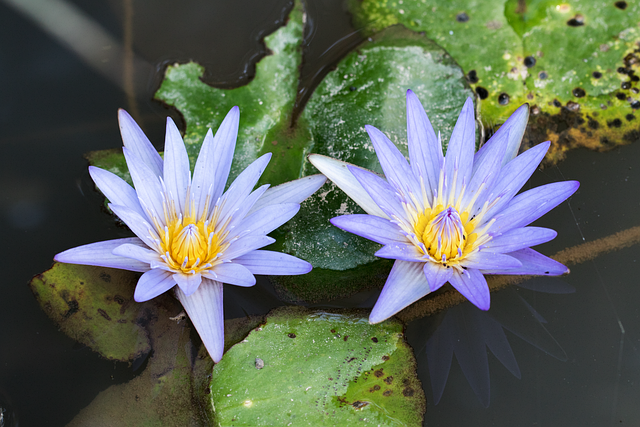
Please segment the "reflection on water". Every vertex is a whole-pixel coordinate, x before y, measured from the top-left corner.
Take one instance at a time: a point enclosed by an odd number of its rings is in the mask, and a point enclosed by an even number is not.
[[[544,326],[547,322],[525,299],[520,296],[514,286],[499,292],[492,293],[492,303],[490,311],[482,311],[469,302],[462,303],[435,315],[412,322],[408,327],[407,335],[415,351],[419,366],[419,372],[425,388],[427,383],[431,384],[434,404],[438,404],[443,394],[449,375],[454,353],[458,363],[475,394],[485,408],[490,405],[490,377],[487,351],[487,347],[510,373],[520,380],[521,375],[519,367],[504,330],[505,329],[558,360],[567,361],[567,355],[560,345],[551,335]],[[574,293],[575,289],[560,279],[543,277],[536,277],[522,283],[521,287],[542,292],[557,294]],[[429,382],[426,379],[424,369],[425,362],[428,369]]]

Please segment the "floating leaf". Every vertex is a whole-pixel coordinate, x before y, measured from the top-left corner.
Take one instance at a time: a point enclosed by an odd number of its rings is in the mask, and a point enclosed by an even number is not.
[[[138,304],[133,301],[133,290],[138,279],[138,274],[122,270],[67,264],[55,263],[51,269],[34,277],[30,283],[30,287],[43,309],[61,329],[67,335],[98,352],[108,359],[123,361],[132,360],[150,351],[149,339],[142,325],[145,321]]]
[[[230,349],[219,364],[214,367],[211,382],[211,402],[214,407],[217,425],[329,425],[421,426],[425,407],[424,394],[415,372],[415,361],[411,350],[404,341],[401,322],[392,320],[372,326],[362,314],[341,314],[307,310],[302,308],[285,308],[276,310],[267,316],[265,323],[249,334],[247,338]]]
[[[492,0],[472,3],[460,0],[441,2],[430,0],[399,2],[387,0],[351,0],[350,4],[357,23],[369,32],[377,32],[390,25],[401,24],[415,31],[423,31],[445,49],[462,67],[479,98],[480,118],[489,130],[504,122],[517,107],[526,102],[532,105],[532,119],[524,141],[530,146],[549,139],[553,143],[547,159],[553,162],[563,157],[565,150],[582,145],[594,149],[606,149],[613,145],[640,140],[637,116],[640,103],[638,76],[640,61],[640,30],[638,24],[640,5],[636,2],[604,2],[571,0],[567,2],[502,0]]]

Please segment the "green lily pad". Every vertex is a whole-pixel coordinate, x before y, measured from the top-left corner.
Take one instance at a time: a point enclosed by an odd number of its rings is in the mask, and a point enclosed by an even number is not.
[[[78,265],[55,263],[51,269],[34,277],[30,283],[31,289],[45,312],[49,315],[65,334],[88,346],[108,359],[123,361],[132,360],[150,351],[150,341],[143,326],[145,314],[140,312],[138,304],[133,301],[133,291],[139,275],[128,271]]]
[[[295,4],[286,26],[264,39],[272,54],[257,63],[255,78],[246,86],[229,90],[210,87],[201,80],[204,69],[195,63],[169,66],[156,98],[179,109],[187,124],[185,139],[193,163],[207,128],[217,129],[226,112],[234,105],[239,105],[241,113],[240,130],[232,174],[236,174],[262,153],[273,152],[272,160],[260,182],[275,185],[317,172],[306,160],[306,154],[313,152],[333,156],[381,172],[376,156],[364,128],[365,124],[375,125],[387,133],[403,152],[407,154],[405,103],[406,90],[411,88],[423,101],[435,128],[440,131],[446,144],[465,99],[473,95],[460,68],[446,52],[426,37],[401,27],[390,28],[370,39],[342,60],[324,79],[311,96],[301,115],[297,119],[292,116],[296,97],[303,36],[303,14],[301,4]],[[333,227],[328,220],[340,214],[361,212],[360,208],[332,184],[328,184],[305,202],[296,218],[272,234],[278,241],[269,249],[282,251],[309,261],[315,268],[309,275],[272,278],[281,297],[289,301],[320,301],[346,296],[365,287],[382,287],[392,264],[373,255],[380,245]],[[97,152],[90,157],[92,163],[127,178],[120,154]]]
[[[392,25],[401,24],[415,31],[423,31],[445,49],[462,67],[480,99],[479,105],[480,117],[485,127],[491,129],[504,122],[517,107],[526,102],[531,103],[531,121],[524,141],[530,146],[550,139],[553,144],[547,158],[552,162],[561,159],[567,149],[579,146],[602,149],[640,139],[638,112],[640,105],[638,77],[640,62],[640,30],[638,23],[640,4],[633,2],[566,1],[561,3],[549,1],[490,0],[481,2],[424,0],[420,1],[384,0],[350,0],[350,7],[358,26],[372,34]]]
[[[412,351],[404,341],[402,324],[395,319],[371,326],[362,313],[341,314],[307,310],[298,307],[278,309],[266,317],[265,323],[250,333],[247,338],[230,349],[219,364],[214,367],[211,382],[211,403],[215,411],[216,425],[327,425],[418,426],[422,424],[426,404],[424,394],[415,372],[415,361]]]

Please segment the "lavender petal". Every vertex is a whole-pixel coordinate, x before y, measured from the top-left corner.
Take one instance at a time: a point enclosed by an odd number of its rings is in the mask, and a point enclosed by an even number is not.
[[[112,254],[114,249],[124,244],[132,244],[146,248],[147,246],[138,238],[134,237],[98,242],[77,247],[65,251],[55,255],[54,260],[58,262],[121,269],[138,272],[145,272],[150,269],[149,264],[132,259]]]
[[[408,241],[404,234],[402,234],[398,226],[386,219],[371,215],[359,214],[352,214],[332,218],[330,222],[335,226],[349,232],[360,236],[381,244],[398,243],[407,243]]]
[[[144,302],[156,297],[167,291],[176,285],[176,283],[173,279],[171,273],[163,270],[156,269],[152,269],[143,274],[140,278],[136,286],[134,294],[134,300],[137,302]]]
[[[461,273],[455,271],[450,278],[449,283],[472,303],[482,310],[488,310],[490,307],[490,292],[486,280],[481,272],[476,269],[468,269]]]
[[[177,297],[183,306],[213,361],[217,363],[222,359],[224,348],[224,325],[223,302],[223,288],[222,283],[204,278],[201,284],[194,293],[190,295],[186,295],[180,288],[176,288],[175,292]]]
[[[254,251],[234,259],[234,261],[245,266],[252,274],[267,275],[295,275],[306,274],[312,270],[311,264],[293,256],[283,253],[264,250],[254,250]]]
[[[392,316],[401,310],[431,292],[423,271],[423,263],[397,260],[394,265],[389,275],[382,291],[369,317],[369,322],[373,324],[381,322]]]

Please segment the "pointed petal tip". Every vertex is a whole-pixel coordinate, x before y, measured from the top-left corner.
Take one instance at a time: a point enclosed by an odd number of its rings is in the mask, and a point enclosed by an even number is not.
[[[133,119],[129,113],[124,109],[123,108],[119,108],[118,111],[118,117],[119,121],[122,120],[133,120]]]

